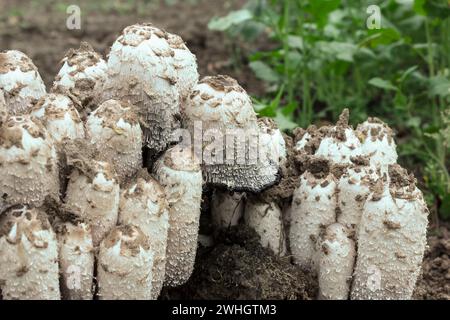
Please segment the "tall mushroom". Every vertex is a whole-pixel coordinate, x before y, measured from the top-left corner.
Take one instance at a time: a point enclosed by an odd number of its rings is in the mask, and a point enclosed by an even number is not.
[[[125,103],[114,100],[108,100],[101,104],[88,118],[86,124],[86,129],[89,141],[96,150],[96,157],[98,160],[110,162],[116,173],[120,183],[124,182],[129,178],[136,174],[142,166],[142,132],[136,115],[133,110],[132,106]]]
[[[46,89],[43,81],[36,67],[28,56],[19,51],[13,50],[0,52],[0,90],[2,90],[4,94],[8,109],[10,114],[16,115],[28,113],[36,102],[46,94]]]
[[[166,255],[166,264],[165,285],[172,286],[180,285],[186,282],[189,278],[193,271],[197,247],[197,242],[199,226],[202,185],[202,176],[201,171],[191,149],[178,146],[168,149],[155,165],[155,174],[158,180],[165,189],[167,199],[169,206],[169,226]]]
[[[121,100],[136,106],[141,120],[145,137],[144,141],[149,150],[149,154],[152,159],[165,150],[172,141],[172,134],[174,130],[180,127],[180,99],[177,85],[177,74],[174,67],[173,58],[175,54],[169,43],[169,37],[168,33],[149,24],[135,24],[124,29],[122,33],[112,46],[108,61],[108,75],[100,94],[102,102],[111,99]]]
[[[58,257],[58,248],[56,236],[44,212],[38,209],[32,209],[26,206],[14,206],[7,210],[0,218],[0,287],[3,299],[8,300],[60,300]]]
[[[142,171],[137,179],[133,181],[122,191],[119,208],[119,224],[138,226],[146,236],[151,240],[149,244],[150,248],[154,255],[154,261],[152,273],[152,299],[157,299],[163,286],[165,274],[167,240],[169,224],[168,206],[164,191],[160,184],[153,178],[144,171]]]
[[[59,193],[57,155],[56,149],[52,140],[43,126],[32,121],[29,116],[11,116],[8,120],[0,129],[0,211],[9,206],[18,204],[36,206],[41,206],[47,196],[59,197]]]

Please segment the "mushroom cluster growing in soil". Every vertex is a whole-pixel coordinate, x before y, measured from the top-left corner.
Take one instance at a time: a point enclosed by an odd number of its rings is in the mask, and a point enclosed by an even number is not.
[[[258,118],[248,94],[233,78],[221,75],[199,78],[196,59],[181,38],[149,24],[138,24],[126,27],[113,45],[106,61],[88,44],[82,43],[79,49],[68,51],[49,94],[33,62],[21,51],[0,52],[0,299],[158,299],[163,288],[178,286],[187,282],[194,270],[198,244],[202,201],[210,195],[210,211],[206,213],[217,230],[245,224],[259,234],[261,246],[270,248],[275,256],[290,259],[296,267],[318,276],[319,299],[410,299],[420,270],[425,247],[428,209],[414,178],[397,164],[397,153],[392,130],[379,119],[371,118],[354,128],[348,124],[348,111],[344,110],[336,125],[295,129],[292,137],[282,133],[272,119]]]

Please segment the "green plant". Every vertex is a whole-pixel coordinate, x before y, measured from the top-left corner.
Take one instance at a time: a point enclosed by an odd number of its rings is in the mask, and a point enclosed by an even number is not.
[[[382,1],[308,0],[250,0],[243,9],[221,18],[214,18],[209,25],[211,29],[224,31],[234,40],[243,38],[247,42],[255,41],[252,49],[246,52],[250,67],[258,78],[267,83],[267,95],[255,98],[255,109],[261,115],[275,118],[281,128],[289,130],[298,125],[305,127],[311,123],[335,121],[343,108],[350,107],[352,124],[369,116],[377,116],[382,118],[396,129],[399,140],[400,161],[418,174],[428,191],[427,197],[429,204],[444,217],[450,217],[448,129],[448,112],[450,104],[450,7],[447,0]],[[370,29],[365,25],[370,15],[366,8],[374,4],[379,7],[381,28]],[[262,38],[267,40],[263,51],[259,48]]]

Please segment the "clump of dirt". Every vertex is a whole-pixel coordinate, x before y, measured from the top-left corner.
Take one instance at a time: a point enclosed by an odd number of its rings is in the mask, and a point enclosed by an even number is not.
[[[422,267],[422,275],[418,282],[413,296],[415,299],[434,300],[450,300],[450,233],[449,229],[450,223],[440,227],[435,235],[430,235],[428,238],[428,247],[426,251]]]
[[[252,229],[243,225],[220,231],[216,237],[217,244],[213,248],[199,250],[193,275],[185,285],[175,288],[165,288],[161,295],[162,299],[298,299],[309,300],[315,298],[317,293],[317,284],[315,279],[309,274],[304,273],[297,267],[291,264],[289,257],[277,258],[271,251],[260,246],[259,237]]]

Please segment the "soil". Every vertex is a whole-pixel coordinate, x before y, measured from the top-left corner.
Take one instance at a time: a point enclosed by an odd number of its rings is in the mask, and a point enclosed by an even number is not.
[[[240,69],[234,67],[230,42],[223,34],[207,30],[207,23],[214,16],[221,16],[233,8],[239,8],[246,0],[196,0],[193,6],[191,1],[178,0],[174,5],[168,5],[166,1],[160,1],[160,6],[141,12],[120,12],[116,10],[98,11],[85,10],[85,4],[95,2],[87,0],[75,1],[81,6],[82,20],[82,30],[67,30],[66,25],[66,7],[57,9],[58,1],[48,0],[39,1],[9,0],[0,0],[0,50],[13,49],[24,51],[31,58],[38,68],[48,88],[61,66],[60,62],[68,50],[79,47],[82,40],[88,42],[98,52],[106,56],[111,45],[125,26],[139,22],[150,22],[182,37],[192,52],[196,54],[201,76],[224,74],[234,77],[250,94],[261,95],[265,90],[263,83],[257,80],[246,65],[247,61],[242,57]],[[269,251],[259,246],[257,235],[249,229],[242,226],[215,234],[212,246],[199,248],[194,273],[188,283],[178,288],[164,289],[161,299],[312,299],[316,297],[317,285],[315,279],[294,267],[287,258],[277,258]],[[423,264],[423,273],[415,291],[414,299],[443,299],[450,300],[450,224],[443,224],[439,228],[431,227],[429,231],[428,246]],[[201,233],[208,234],[212,233],[207,214],[208,197],[205,198]]]
[[[96,10],[88,10],[90,0],[82,0],[76,1],[81,9],[81,30],[68,30],[66,26],[67,15],[65,10],[57,9],[57,1],[48,0],[40,1],[41,5],[33,7],[30,1],[18,0],[0,0],[0,7],[5,9],[0,12],[0,50],[14,49],[22,51],[30,57],[38,68],[43,80],[49,88],[61,66],[60,62],[66,53],[71,49],[77,49],[82,41],[86,41],[98,52],[105,56],[108,52],[110,47],[124,27],[139,22],[149,22],[170,32],[181,36],[191,51],[197,56],[199,71],[201,76],[225,74],[237,79],[242,86],[252,95],[264,92],[263,82],[258,81],[246,65],[246,61],[232,62],[232,56],[231,42],[221,33],[209,31],[207,25],[210,19],[215,16],[221,16],[233,9],[240,8],[245,0],[196,0],[194,5],[189,1],[177,1],[172,5],[168,5],[166,1],[160,1],[160,5],[147,8],[141,12],[116,12],[112,9],[102,11]],[[243,67],[242,71],[234,67],[234,63],[240,63]]]
[[[308,274],[303,272],[290,263],[290,257],[278,258],[268,249],[262,248],[259,244],[259,236],[247,226],[241,225],[220,231],[215,238],[216,243],[213,247],[207,248],[200,247],[197,256],[196,267],[192,276],[185,285],[175,288],[165,288],[161,296],[162,299],[278,299],[288,300],[297,299],[307,300],[314,299],[317,294],[317,281]]]
[[[437,228],[429,231],[428,242],[428,247],[426,251],[422,269],[422,275],[417,284],[414,296],[415,299],[435,300],[450,300],[450,223],[446,223]]]

